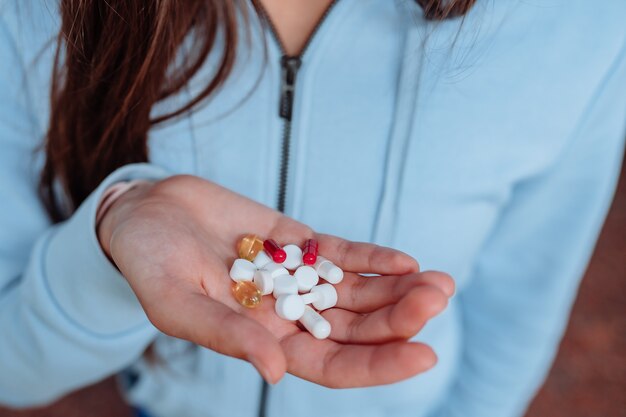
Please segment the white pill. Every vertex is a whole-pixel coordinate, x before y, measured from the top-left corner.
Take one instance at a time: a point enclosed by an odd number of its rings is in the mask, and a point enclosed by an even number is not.
[[[318,256],[314,267],[317,273],[320,277],[324,279],[328,282],[332,284],[337,284],[342,281],[344,274],[342,270],[331,262],[325,258]]]
[[[280,264],[274,263],[275,262],[270,262],[261,269],[263,269],[269,272],[274,279],[282,275],[288,275],[289,273],[287,269]]]
[[[319,277],[317,273],[313,267],[309,266],[301,266],[295,271],[294,276],[296,280],[299,292],[307,292],[316,285],[319,281]]]
[[[311,304],[318,310],[324,310],[333,307],[337,304],[337,292],[333,285],[329,284],[320,284],[312,288],[310,293],[304,294],[301,297],[305,304]]]
[[[251,262],[245,259],[236,259],[233,264],[230,270],[230,277],[235,281],[249,281],[253,279],[256,270],[256,266]]]
[[[304,313],[305,309],[305,306],[300,297],[296,294],[291,294],[289,295],[282,295],[277,298],[275,305],[275,310],[278,316],[286,320],[290,320],[292,321],[300,319]]]
[[[291,244],[283,247],[283,249],[286,253],[286,258],[282,265],[289,270],[293,270],[297,268],[303,264],[303,253],[301,249],[296,245]]]
[[[254,275],[253,281],[264,296],[272,293],[274,288],[274,279],[268,271],[264,270],[257,270]]]
[[[302,325],[317,339],[325,339],[330,335],[331,331],[331,326],[329,322],[325,319],[318,313],[309,306],[305,306],[304,312],[302,316],[299,320]]]
[[[288,274],[286,275],[282,275],[274,278],[274,285],[273,294],[275,298],[279,298],[282,295],[290,295],[298,293],[298,289],[296,281],[294,277]]]
[[[258,269],[262,269],[263,268],[271,262],[272,262],[272,260],[267,254],[264,250],[261,250],[257,255],[253,261],[253,262]]]

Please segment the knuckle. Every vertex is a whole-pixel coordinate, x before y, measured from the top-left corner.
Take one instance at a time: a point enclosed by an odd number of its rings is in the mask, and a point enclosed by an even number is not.
[[[368,278],[357,276],[357,278],[354,282],[351,289],[350,294],[350,302],[352,306],[358,306],[365,297],[363,297],[366,287]]]
[[[340,240],[337,245],[336,251],[337,255],[337,261],[338,265],[342,266],[346,265],[352,244],[346,240]]]
[[[336,346],[331,351],[327,353],[323,360],[322,367],[324,375],[332,375],[336,373],[330,372],[333,368],[333,365],[337,359],[341,351],[341,346]],[[329,378],[322,384],[329,388],[340,388],[340,382],[341,378]]]
[[[299,240],[303,241],[310,238],[314,238],[316,234],[312,228],[294,219],[281,214],[275,217],[274,223],[271,227],[268,233],[269,236],[273,236],[279,241],[286,241],[284,242]]]
[[[313,229],[309,226],[305,225],[302,225],[302,233],[306,239],[310,239],[315,237],[315,233]]]
[[[359,334],[365,320],[367,316],[363,314],[358,314],[352,320],[347,328],[347,340],[354,341],[359,339]]]

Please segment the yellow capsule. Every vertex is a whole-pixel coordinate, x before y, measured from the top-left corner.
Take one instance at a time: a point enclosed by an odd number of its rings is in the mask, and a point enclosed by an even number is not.
[[[251,261],[253,261],[259,252],[263,250],[263,240],[256,235],[251,234],[243,237],[238,245],[238,253],[239,257]]]
[[[262,298],[262,293],[255,284],[251,281],[239,281],[234,283],[232,288],[233,294],[236,300],[243,306],[249,308],[254,308],[261,304]]]

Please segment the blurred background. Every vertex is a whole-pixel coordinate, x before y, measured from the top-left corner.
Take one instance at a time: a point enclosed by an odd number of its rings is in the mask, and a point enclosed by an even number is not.
[[[545,384],[530,407],[526,417],[626,417],[626,165],[623,170],[615,199],[579,293],[568,328],[555,363]],[[131,412],[118,394],[114,381],[110,379],[64,398],[48,408],[39,410],[15,412],[0,408],[0,417],[132,417]]]

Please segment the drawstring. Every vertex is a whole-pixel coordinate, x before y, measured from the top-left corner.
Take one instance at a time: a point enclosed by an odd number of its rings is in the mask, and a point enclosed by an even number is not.
[[[395,223],[398,213],[399,197],[404,175],[410,138],[411,138],[416,114],[416,105],[423,61],[423,49],[424,37],[417,22],[411,20],[410,16],[414,11],[410,9],[410,4],[400,4],[400,7],[407,7],[407,13],[402,15],[408,16],[407,29],[404,46],[401,70],[398,83],[393,126],[388,144],[384,169],[384,179],[376,215],[371,241],[383,245],[392,245],[395,235]]]

